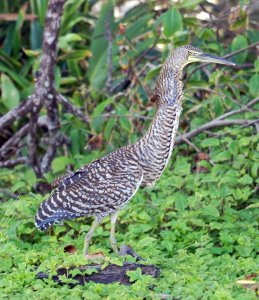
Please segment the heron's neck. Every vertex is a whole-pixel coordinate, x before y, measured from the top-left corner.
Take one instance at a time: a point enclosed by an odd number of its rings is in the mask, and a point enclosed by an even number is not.
[[[155,98],[157,105],[157,112],[147,132],[139,142],[139,155],[143,156],[141,162],[144,172],[143,185],[152,185],[161,175],[169,160],[172,153],[173,147],[179,124],[179,120],[182,108],[183,84],[178,75],[168,68],[163,68],[154,92]],[[151,97],[151,101],[155,99]]]
[[[173,141],[177,132],[178,127],[179,123],[179,118],[182,108],[183,89],[182,74],[182,70],[173,69],[166,63],[162,69],[152,97],[151,96],[151,101],[155,101],[157,105],[157,111],[155,117],[143,139],[147,143],[152,143],[158,139],[162,141],[163,139],[167,138]],[[160,144],[163,146],[163,143]]]

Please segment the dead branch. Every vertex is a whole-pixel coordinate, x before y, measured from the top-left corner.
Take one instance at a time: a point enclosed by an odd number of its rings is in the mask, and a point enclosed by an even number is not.
[[[52,280],[57,283],[61,285],[65,284],[59,276],[65,275],[68,279],[74,279],[73,283],[68,284],[72,287],[76,285],[85,285],[87,282],[92,281],[98,283],[110,284],[111,283],[118,282],[121,284],[129,285],[130,281],[127,272],[135,270],[139,267],[142,271],[142,275],[149,275],[155,278],[159,276],[160,272],[159,268],[153,265],[146,265],[137,263],[125,262],[120,266],[113,264],[108,265],[107,267],[103,269],[102,265],[86,265],[77,267],[63,268],[57,269],[57,275],[52,276]],[[41,272],[36,275],[36,279],[45,279],[50,278],[48,274]],[[80,273],[74,276],[70,274],[77,268]],[[87,275],[87,271],[94,271],[92,275]]]
[[[17,148],[18,143],[19,144],[23,137],[27,135],[29,130],[29,124],[26,124],[15,133],[8,141],[4,143],[0,149],[0,158],[2,159],[6,157],[9,152]]]
[[[10,126],[13,122],[18,120],[25,115],[31,110],[33,102],[33,96],[31,96],[29,97],[18,105],[17,107],[11,110],[0,118],[0,129],[1,131],[6,127]]]
[[[111,8],[109,12],[107,15],[105,22],[105,37],[108,43],[107,54],[107,55],[108,75],[105,87],[105,90],[109,93],[111,89],[112,85],[112,73],[113,69],[112,60],[112,50],[113,40],[111,28],[111,24],[110,24],[112,16],[113,11]]]
[[[251,101],[247,104],[246,105],[242,105],[242,108],[240,109],[231,111],[224,114],[217,118],[215,119],[218,120],[222,120],[227,118],[228,117],[238,114],[246,112],[250,112],[251,110],[250,108],[259,102],[259,97],[257,98],[256,98]]]
[[[184,142],[186,143],[198,153],[201,153],[201,150],[188,139],[184,136],[182,137]]]
[[[30,112],[30,118],[29,123],[20,129],[1,147],[1,160],[5,159],[9,150],[13,148],[15,149],[21,140],[28,134],[27,145],[28,143],[28,159],[20,158],[1,163],[0,166],[12,166],[20,163],[29,162],[38,178],[42,177],[44,172],[48,171],[51,163],[56,153],[56,149],[63,142],[67,142],[66,139],[58,135],[59,122],[58,111],[58,103],[60,103],[71,113],[80,118],[88,124],[89,120],[81,111],[75,107],[63,96],[57,93],[54,86],[54,67],[56,63],[58,32],[59,34],[60,23],[63,12],[64,4],[66,0],[49,0],[44,29],[42,51],[39,70],[35,79],[35,87],[32,95],[25,100],[17,107],[10,111],[0,119],[0,130],[12,125],[14,122],[19,120]],[[44,142],[48,145],[46,151],[42,158],[38,156],[38,145],[40,144],[38,140],[38,134],[40,123],[40,118],[39,113],[43,106],[46,106],[47,112],[47,121],[48,137]]]
[[[53,141],[57,130],[58,119],[57,112],[57,105],[55,97],[54,78],[54,68],[56,61],[57,43],[61,17],[63,13],[63,7],[66,0],[50,0],[48,4],[48,8],[46,16],[43,38],[42,52],[40,65],[34,91],[33,104],[30,120],[30,125],[28,141],[29,157],[29,162],[38,178],[41,178],[44,172],[48,170],[51,161],[55,154],[55,145]],[[37,154],[37,132],[38,126],[37,122],[41,108],[46,103],[50,126],[49,134],[50,142],[47,151],[43,158],[43,170],[41,167]]]
[[[57,138],[59,125],[58,112],[58,107],[56,97],[56,92],[53,96],[53,94],[48,94],[46,101],[48,119],[49,121],[48,130],[49,128],[48,135],[49,133],[48,143],[48,147],[46,152],[42,159],[41,164],[41,171],[44,173],[48,171],[49,171],[50,166],[51,162],[55,156],[57,147]]]
[[[59,103],[63,105],[66,110],[73,115],[79,118],[84,122],[88,124],[89,122],[89,117],[83,113],[80,109],[76,107],[65,97],[61,94],[56,94],[56,98]]]
[[[236,125],[243,125],[247,126],[251,125],[256,124],[259,120],[247,120],[241,119],[221,120],[215,120],[217,119],[214,120],[209,122],[189,132],[184,134],[177,137],[175,141],[175,145],[178,145],[183,143],[184,141],[185,143],[185,139],[189,139],[188,140],[196,136],[200,133],[206,131],[206,130],[218,127]]]
[[[206,132],[209,128],[210,129],[217,127],[236,125],[242,125],[246,126],[255,125],[259,122],[259,120],[254,120],[236,119],[224,120],[227,118],[231,116],[246,112],[250,112],[252,107],[259,102],[259,97],[257,97],[249,102],[248,104],[244,105],[239,109],[231,111],[230,111],[211,121],[187,133],[181,135],[177,137],[175,141],[175,145],[178,145],[188,141],[197,135],[202,132]]]
[[[25,157],[20,157],[20,158],[9,160],[1,162],[0,163],[0,168],[11,168],[17,165],[22,164],[26,164],[28,163],[28,159]]]
[[[19,14],[15,13],[2,13],[4,14],[0,14],[0,21],[17,21],[18,17],[19,19]],[[33,21],[37,20],[37,16],[34,14],[27,14],[24,16],[24,20],[27,21]]]

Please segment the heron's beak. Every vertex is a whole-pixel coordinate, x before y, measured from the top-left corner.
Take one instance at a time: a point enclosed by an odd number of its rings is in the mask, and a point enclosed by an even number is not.
[[[216,56],[205,53],[193,53],[188,57],[188,61],[191,62],[199,62],[214,63],[226,65],[235,66],[236,64],[223,58]]]

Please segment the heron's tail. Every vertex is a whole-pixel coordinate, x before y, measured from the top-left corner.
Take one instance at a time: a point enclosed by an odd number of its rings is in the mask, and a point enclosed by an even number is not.
[[[57,203],[56,199],[57,195],[54,193],[52,196],[40,204],[40,206],[35,217],[35,226],[41,230],[44,230],[48,229],[51,225],[60,223],[64,220],[73,219],[81,216],[80,214],[67,211],[67,210],[58,206]]]

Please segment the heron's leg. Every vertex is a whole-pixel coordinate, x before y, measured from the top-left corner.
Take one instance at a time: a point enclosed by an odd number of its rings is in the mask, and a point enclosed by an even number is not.
[[[115,236],[115,226],[116,222],[119,212],[120,211],[117,211],[111,215],[110,219],[111,223],[110,240],[111,246],[113,250],[117,255],[118,253],[117,242]]]
[[[91,239],[93,235],[94,231],[98,226],[101,222],[102,219],[96,218],[93,223],[91,227],[85,237],[84,246],[84,255],[87,255],[88,254],[89,246]]]

